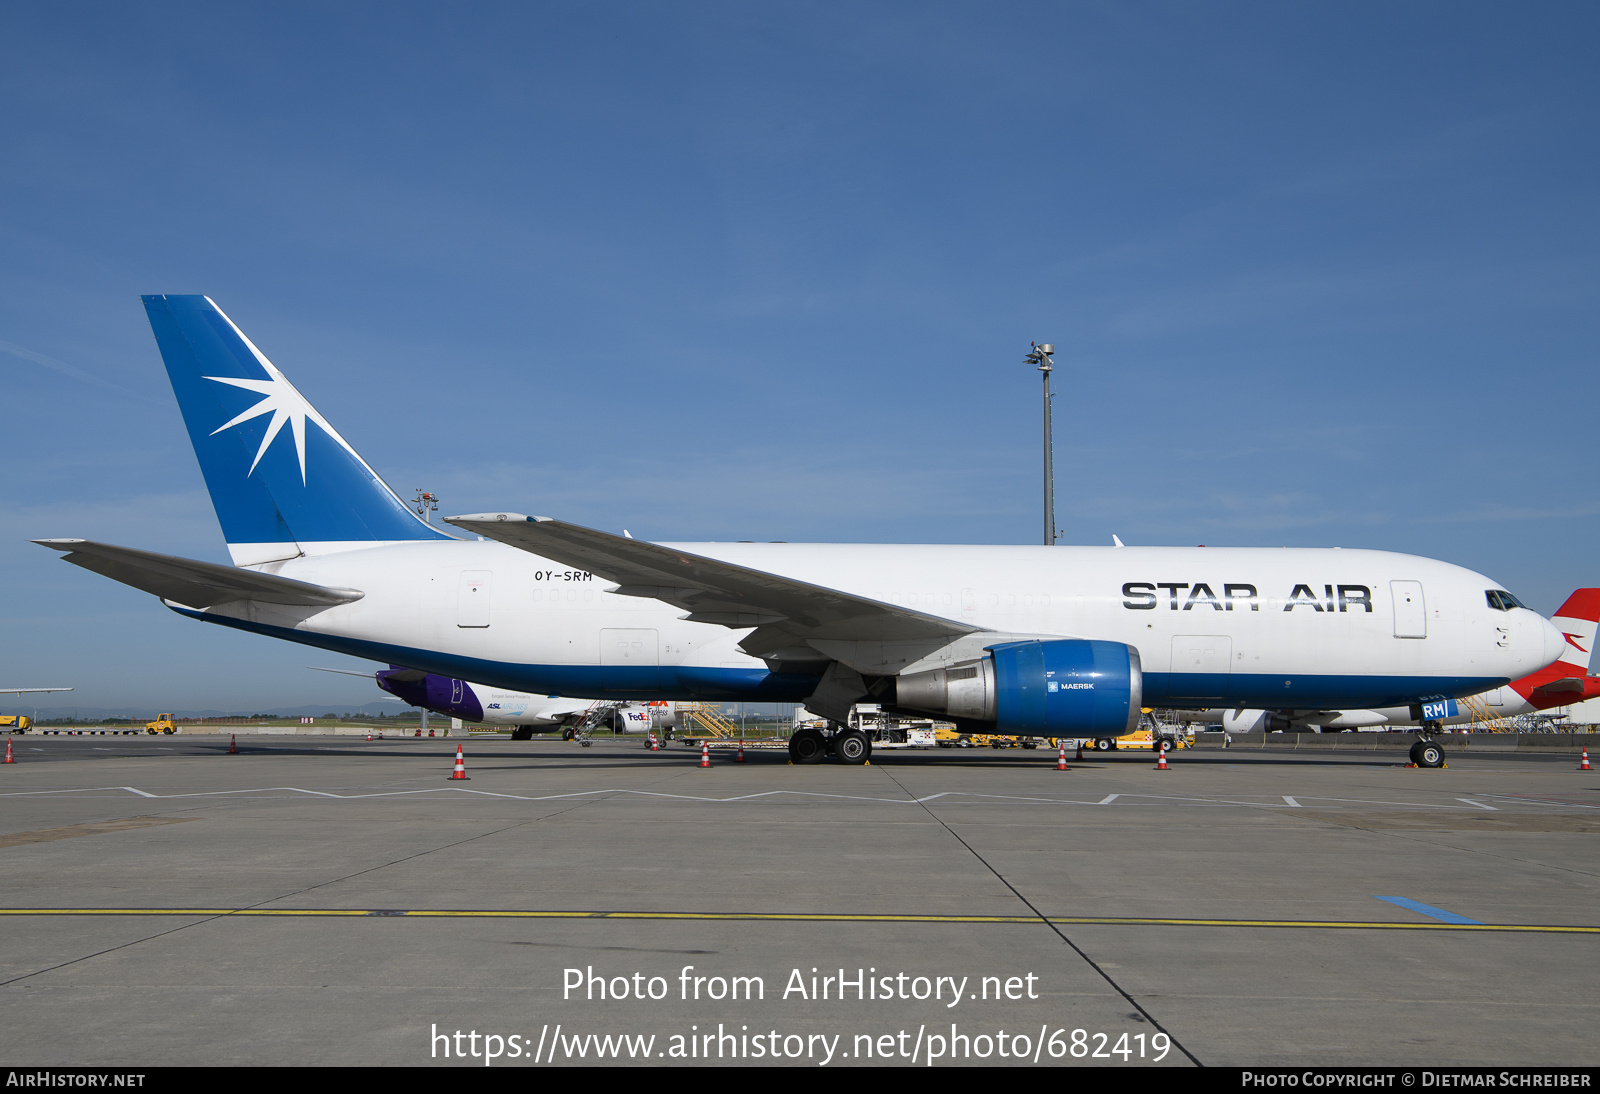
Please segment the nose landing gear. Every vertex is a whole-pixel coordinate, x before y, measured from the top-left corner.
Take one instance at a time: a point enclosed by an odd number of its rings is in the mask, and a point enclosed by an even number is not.
[[[1440,724],[1436,722],[1424,722],[1421,728],[1423,736],[1412,745],[1409,754],[1411,762],[1420,768],[1439,768],[1444,766],[1445,754],[1441,746],[1427,735],[1440,729]]]

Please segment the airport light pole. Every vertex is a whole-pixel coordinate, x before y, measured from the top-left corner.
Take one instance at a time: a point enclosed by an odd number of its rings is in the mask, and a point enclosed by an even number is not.
[[[418,489],[416,497],[412,500],[412,504],[419,516],[423,518],[425,522],[431,523],[430,514],[438,510],[438,500],[434,494]]]
[[[1054,512],[1052,401],[1051,380],[1054,348],[1052,344],[1029,343],[1032,348],[1025,361],[1035,365],[1042,374],[1043,386],[1043,452],[1044,530],[1043,543],[1047,546],[1053,546],[1060,535],[1055,525]]]

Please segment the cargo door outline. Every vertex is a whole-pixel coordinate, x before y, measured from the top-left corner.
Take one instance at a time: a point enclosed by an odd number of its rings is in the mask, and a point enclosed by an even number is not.
[[[1394,638],[1427,638],[1426,606],[1421,581],[1392,580],[1390,584],[1394,611]]]
[[[1172,638],[1170,671],[1168,679],[1168,699],[1220,700],[1226,697],[1231,676],[1232,638],[1224,635],[1179,635]]]

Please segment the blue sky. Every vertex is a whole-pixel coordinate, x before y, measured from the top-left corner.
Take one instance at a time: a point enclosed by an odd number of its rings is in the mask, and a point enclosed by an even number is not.
[[[7,503],[0,510],[0,683],[74,683],[59,707],[354,706],[372,690],[301,666],[362,663],[195,624],[25,541],[71,535],[223,561],[223,545],[137,296],[149,292],[210,294],[402,495],[431,488],[451,513],[513,507],[652,538],[1035,543],[1039,525],[1038,374],[1020,361],[1032,338],[1057,344],[1057,510],[1071,542],[1363,546],[1424,553],[1484,571],[1547,614],[1576,586],[1599,583],[1600,499],[1591,485],[1596,374],[1600,10],[1589,4],[152,4],[9,5],[0,9],[0,359]]]

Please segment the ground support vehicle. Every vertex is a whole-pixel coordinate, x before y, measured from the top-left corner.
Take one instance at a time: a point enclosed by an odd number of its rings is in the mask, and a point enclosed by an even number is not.
[[[1132,733],[1121,737],[1104,737],[1084,740],[1084,746],[1100,751],[1135,748],[1174,751],[1179,749],[1193,747],[1192,733],[1187,733],[1177,727],[1161,726],[1154,728],[1144,726]]]
[[[171,713],[163,713],[154,721],[146,723],[145,728],[146,733],[150,735],[165,734],[174,734],[177,729]]]
[[[0,716],[0,730],[8,730],[14,733],[26,733],[32,725],[31,719],[24,715],[10,715],[8,716]]]

